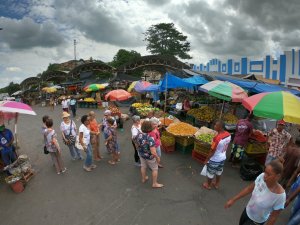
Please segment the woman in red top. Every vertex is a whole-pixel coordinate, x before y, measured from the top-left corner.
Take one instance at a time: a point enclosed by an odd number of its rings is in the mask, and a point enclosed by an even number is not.
[[[155,143],[156,150],[158,157],[162,158],[161,157],[161,143],[160,134],[158,128],[160,121],[156,118],[154,117],[150,119],[151,124],[153,128],[153,130],[149,133],[148,133],[150,137],[152,137],[154,139]],[[163,167],[160,162],[158,165],[159,168],[163,168]]]
[[[95,113],[92,111],[90,111],[89,114],[90,121],[89,125],[91,136],[91,141],[93,152],[93,157],[95,161],[100,161],[102,158],[100,154],[100,148],[99,150],[100,144],[100,128],[101,124],[98,124],[98,123],[95,117]]]

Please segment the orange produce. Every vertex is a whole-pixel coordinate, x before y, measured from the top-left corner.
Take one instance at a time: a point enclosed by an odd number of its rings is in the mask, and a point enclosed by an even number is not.
[[[182,122],[178,122],[180,123],[174,123],[170,125],[167,129],[168,132],[176,136],[190,136],[194,135],[197,131],[198,129],[189,124]]]

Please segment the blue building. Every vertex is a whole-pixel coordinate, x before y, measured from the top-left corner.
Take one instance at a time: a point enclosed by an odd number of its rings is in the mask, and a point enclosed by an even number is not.
[[[300,50],[293,49],[290,51],[285,51],[278,59],[274,59],[271,55],[267,55],[261,60],[252,60],[247,57],[243,57],[237,60],[235,59],[229,59],[222,61],[216,58],[209,60],[209,62],[205,64],[195,64],[193,69],[197,71],[208,71],[219,72],[230,75],[245,75],[249,74],[260,75],[264,78],[274,80],[279,80],[282,85],[293,87],[300,87]]]

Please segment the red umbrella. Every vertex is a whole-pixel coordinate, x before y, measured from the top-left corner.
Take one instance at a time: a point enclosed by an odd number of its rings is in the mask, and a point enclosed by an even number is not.
[[[118,90],[114,90],[109,92],[105,95],[105,99],[107,100],[109,99],[111,101],[121,101],[129,99],[131,97],[132,97],[130,93],[122,89],[116,89]]]

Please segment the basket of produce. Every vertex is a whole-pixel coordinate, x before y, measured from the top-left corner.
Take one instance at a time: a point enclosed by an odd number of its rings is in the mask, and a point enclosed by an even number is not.
[[[175,141],[176,145],[175,146],[176,150],[179,151],[184,154],[192,151],[193,147],[194,140],[193,136],[198,130],[198,129],[189,124],[182,122],[178,122],[180,123],[174,123],[169,125],[169,126],[166,130],[171,134],[175,136],[176,136]]]
[[[217,132],[204,126],[202,127],[201,127],[199,131],[197,131],[195,135],[194,148],[193,150],[198,153],[205,155],[209,155],[208,154],[211,148],[211,144],[214,137],[217,133]]]
[[[175,137],[167,132],[163,132],[161,137],[161,141],[162,145],[161,146],[163,151],[168,153],[171,152],[175,151]]]
[[[168,128],[166,130],[171,134],[175,136],[181,136],[190,137],[194,135],[198,130],[199,129],[189,124],[182,122],[177,122],[179,123],[174,123],[170,124]]]
[[[167,116],[169,117],[163,117],[159,118],[159,119],[161,123],[161,125],[166,126],[166,127],[173,123],[177,123],[181,121],[179,120],[175,117],[171,116]]]

